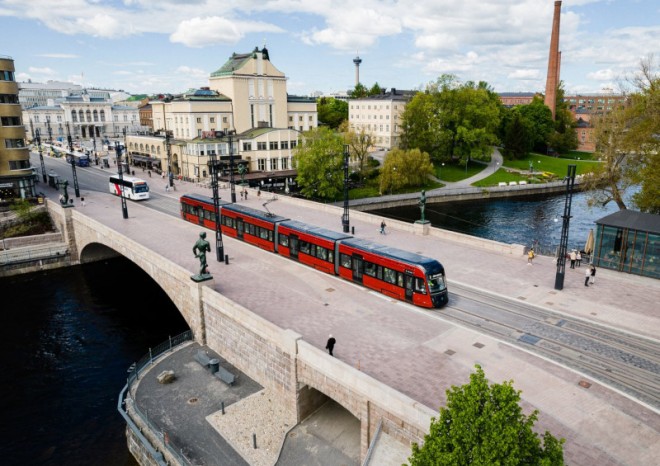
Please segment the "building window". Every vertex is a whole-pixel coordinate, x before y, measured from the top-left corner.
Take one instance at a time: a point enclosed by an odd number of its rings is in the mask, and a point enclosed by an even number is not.
[[[263,151],[267,150],[267,147],[266,142],[257,142],[257,150]]]
[[[278,168],[278,159],[270,159],[270,170],[277,170]]]
[[[6,70],[0,70],[0,80],[7,81],[14,81],[14,74],[12,71]]]
[[[292,149],[294,149],[297,145],[297,141],[294,140],[290,141],[291,150]]]
[[[257,160],[258,170],[261,171],[265,171],[266,169],[266,159],[261,158]]]
[[[11,149],[16,148],[23,148],[25,147],[24,140],[22,139],[5,139],[5,148]]]
[[[311,114],[308,118],[310,122],[313,122],[313,117]]]
[[[303,120],[303,116],[299,116],[299,121],[302,122]]]
[[[125,114],[123,115],[124,119],[123,117],[124,122],[127,122],[128,120],[128,115]]]
[[[21,122],[20,117],[1,117],[0,120],[2,126],[20,126]],[[38,124],[38,120],[35,119],[35,120]]]
[[[100,120],[101,122],[105,122],[105,114],[104,110],[101,110],[100,113]]]
[[[281,161],[281,166],[282,170],[284,170],[288,169],[288,158],[282,158]]]
[[[251,142],[243,142],[243,151],[251,151]]]
[[[280,146],[281,149],[288,149],[289,145],[289,141],[281,141]]]
[[[293,122],[293,116],[289,116],[289,122]]]
[[[225,115],[222,119],[223,123],[227,123],[227,121],[228,121],[226,116]]]
[[[19,160],[13,161],[9,160],[9,166],[10,170],[21,170],[25,169],[30,168],[30,161],[28,160]]]
[[[199,118],[196,118],[196,122],[198,123],[202,123],[202,121],[201,117],[197,117]]]
[[[72,120],[72,122],[77,122],[78,118],[77,120],[77,114],[75,110],[74,111],[73,110],[71,114]]]
[[[271,141],[269,144],[270,151],[271,150],[277,150],[278,148],[278,142],[276,141]]]
[[[215,123],[215,119],[214,117],[210,117],[210,123]]]
[[[19,103],[18,99],[18,95],[12,94],[0,94],[0,103],[3,104],[17,104]]]

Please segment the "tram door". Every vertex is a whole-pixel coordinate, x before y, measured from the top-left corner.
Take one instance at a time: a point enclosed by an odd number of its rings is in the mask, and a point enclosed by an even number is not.
[[[200,207],[195,207],[195,215],[198,219],[199,220],[199,224],[203,226],[204,224],[205,213],[203,207],[199,206]]]
[[[297,235],[295,235],[291,234],[289,239],[290,257],[291,258],[297,260],[298,260],[299,244],[299,239]]]
[[[413,298],[414,277],[413,275],[406,272],[404,275],[404,279],[405,297],[406,301],[412,302]]]
[[[236,221],[237,237],[242,240],[243,240],[244,228],[244,223],[242,218],[238,217],[237,217]]]
[[[362,283],[363,271],[363,257],[359,255],[354,254],[352,258],[353,281],[360,283]]]

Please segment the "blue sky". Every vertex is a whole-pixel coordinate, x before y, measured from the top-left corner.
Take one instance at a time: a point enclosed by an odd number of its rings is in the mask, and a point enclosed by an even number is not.
[[[354,56],[361,56],[360,81],[369,87],[376,82],[387,88],[418,89],[445,73],[455,74],[461,81],[486,81],[498,92],[544,92],[554,0],[115,0],[0,0],[0,55],[10,55],[15,61],[17,80],[39,82],[51,80],[71,81],[90,87],[121,89],[131,93],[172,93],[207,85],[209,74],[222,66],[233,52],[244,53],[266,44],[273,64],[287,76],[289,94],[307,95],[315,91],[329,93],[346,91],[355,85]],[[636,70],[641,59],[654,54],[656,66],[660,65],[660,2],[649,0],[563,0],[559,48],[562,52],[561,77],[569,93],[599,92],[605,88],[619,89],[622,79]]]

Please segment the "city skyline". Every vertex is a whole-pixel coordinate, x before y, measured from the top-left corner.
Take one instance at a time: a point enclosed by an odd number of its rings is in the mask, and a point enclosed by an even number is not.
[[[0,25],[10,39],[0,53],[14,58],[17,82],[71,81],[86,87],[121,89],[130,93],[177,93],[207,84],[209,74],[221,67],[233,53],[245,53],[266,44],[273,64],[287,75],[289,94],[340,93],[353,88],[355,80],[354,57],[361,57],[360,80],[366,87],[378,82],[383,88],[418,89],[445,73],[455,74],[461,81],[486,81],[498,92],[544,92],[546,76],[554,0],[504,0],[489,4],[472,0],[422,0],[376,1],[238,0],[230,4],[216,0],[161,1],[137,0],[69,0],[65,2],[0,0]],[[602,92],[606,87],[618,92],[618,81],[637,70],[640,60],[654,54],[657,62],[660,55],[660,6],[651,1],[563,0],[559,48],[562,53],[561,79],[568,94]]]

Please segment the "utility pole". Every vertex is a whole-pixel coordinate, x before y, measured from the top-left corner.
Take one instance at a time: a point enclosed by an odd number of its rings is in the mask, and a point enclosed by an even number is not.
[[[575,179],[576,165],[568,165],[567,175],[564,179],[567,185],[565,205],[560,243],[557,260],[557,269],[554,289],[562,291],[564,282],[566,255],[568,244],[569,227],[573,188]]]
[[[224,249],[221,228],[221,220],[219,206],[218,180],[219,166],[220,162],[215,151],[210,156],[208,163],[209,169],[211,176],[211,180],[213,196],[214,209],[215,225],[216,249],[216,258],[218,262],[222,262],[224,260],[227,264],[227,259],[224,255]]]
[[[121,161],[123,146],[116,140],[115,147],[116,155],[118,171],[118,175],[120,183],[120,196],[121,200],[122,214],[124,219],[128,219],[128,215],[127,208],[126,199],[124,195],[123,174]]]
[[[67,129],[67,137],[69,149],[69,161],[71,165],[72,169],[72,173],[74,185],[75,196],[78,198],[80,197],[80,193],[76,169],[76,163],[70,131],[69,123],[67,121],[66,125]]]
[[[344,209],[342,217],[342,224],[344,233],[348,233],[350,228],[349,217],[349,176],[348,172],[349,164],[349,145],[344,145],[344,150],[343,154],[344,158]]]

